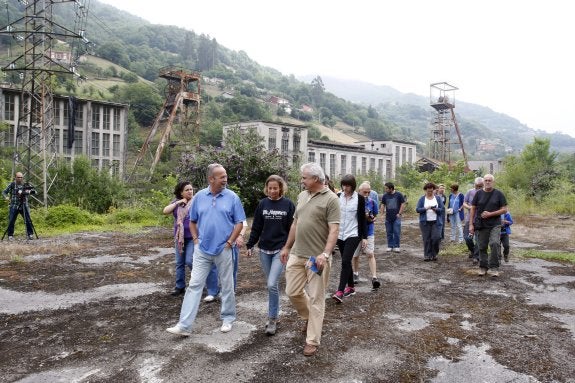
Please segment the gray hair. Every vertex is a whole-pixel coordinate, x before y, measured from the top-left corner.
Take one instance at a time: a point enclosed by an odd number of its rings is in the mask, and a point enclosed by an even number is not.
[[[325,183],[325,174],[322,168],[319,164],[312,162],[305,164],[301,166],[300,170],[302,173],[307,170],[307,171],[310,175],[318,178],[319,182],[324,183]]]
[[[368,181],[364,181],[359,185],[358,190],[365,190],[367,188],[371,189],[370,182]]]
[[[475,186],[476,185],[485,183],[484,182],[484,181],[483,177],[476,177],[474,181]]]
[[[209,177],[213,176],[214,170],[221,167],[222,169],[223,167],[224,166],[218,163],[213,163],[209,165],[208,164],[207,175],[208,179]]]
[[[486,179],[484,178],[490,177],[494,183],[495,179],[493,175],[488,173],[489,174],[485,174],[483,178]]]

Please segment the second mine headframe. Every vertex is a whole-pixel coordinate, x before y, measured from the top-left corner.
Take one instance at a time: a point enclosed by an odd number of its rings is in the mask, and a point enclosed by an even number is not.
[[[156,167],[166,146],[177,148],[177,152],[193,150],[199,143],[200,123],[201,75],[196,72],[188,72],[178,67],[167,67],[160,69],[159,76],[167,80],[165,91],[165,102],[155,119],[151,129],[143,145],[138,154],[133,170],[128,179],[132,177],[138,167],[144,163],[149,163],[146,157],[152,155],[148,152],[151,145],[157,145],[154,155],[149,167],[149,179],[153,176]],[[155,136],[160,132],[159,139]]]
[[[453,149],[460,149],[465,164],[465,168],[468,169],[467,157],[464,148],[461,133],[454,113],[455,103],[455,92],[458,88],[445,82],[435,83],[430,85],[430,106],[434,108],[436,112],[432,118],[430,129],[429,156],[433,159],[452,165],[452,155]],[[455,133],[456,137],[452,137]]]

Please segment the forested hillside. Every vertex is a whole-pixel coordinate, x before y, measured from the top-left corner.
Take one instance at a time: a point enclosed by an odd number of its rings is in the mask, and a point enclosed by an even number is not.
[[[169,65],[200,72],[203,77],[218,80],[205,86],[202,93],[202,114],[201,143],[218,145],[221,140],[221,128],[225,123],[255,119],[288,119],[311,125],[310,138],[330,139],[330,135],[323,135],[319,127],[355,134],[359,138],[412,140],[418,143],[423,154],[428,137],[428,125],[430,110],[424,97],[402,93],[388,87],[346,85],[347,94],[337,87],[331,79],[326,84],[319,74],[302,81],[255,62],[243,51],[233,51],[219,44],[216,37],[173,26],[154,25],[140,18],[94,0],[90,4],[85,34],[91,43],[86,45],[86,56],[79,64],[78,71],[85,76],[85,82],[62,76],[57,79],[58,93],[130,103],[132,116],[130,127],[130,149],[135,150],[141,146],[144,131],[150,126],[163,101],[165,81],[158,78],[159,69]],[[509,150],[517,150],[530,141],[534,133],[510,117],[496,114],[487,108],[469,104],[457,103],[457,112],[467,151],[474,158],[491,158],[503,156]],[[0,13],[0,25],[7,25],[22,13],[22,5],[17,0],[7,0],[5,13]],[[4,64],[21,48],[9,35],[0,37],[0,53]],[[501,139],[496,151],[481,153],[477,150],[480,140],[487,137]],[[73,18],[72,7],[54,7],[56,22]],[[289,108],[272,105],[267,101],[273,96],[288,100]],[[4,79],[17,86],[19,80],[16,74],[11,74]]]

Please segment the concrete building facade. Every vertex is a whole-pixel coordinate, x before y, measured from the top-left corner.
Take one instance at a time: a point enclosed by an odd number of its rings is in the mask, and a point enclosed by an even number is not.
[[[54,121],[56,154],[62,158],[72,162],[76,155],[84,155],[90,159],[93,167],[110,173],[119,177],[123,176],[125,169],[125,162],[127,142],[128,105],[98,100],[76,99],[72,104],[69,97],[54,95]],[[0,120],[8,124],[8,129],[0,135],[0,146],[14,146],[16,139],[15,125],[19,119],[20,101],[20,90],[0,87]],[[69,148],[68,141],[70,107],[75,104],[76,108],[74,130],[74,139]]]
[[[311,162],[319,163],[327,174],[332,178],[339,178],[345,174],[364,175],[371,173],[381,176],[383,180],[395,179],[396,168],[406,163],[414,164],[416,160],[416,147],[414,143],[399,141],[362,141],[352,145],[333,142],[312,140],[308,142],[308,128],[304,125],[264,121],[250,121],[230,124],[223,127],[225,137],[227,130],[233,127],[238,127],[242,129],[255,129],[263,139],[263,144],[267,150],[276,149],[282,154],[286,155],[289,165]]]

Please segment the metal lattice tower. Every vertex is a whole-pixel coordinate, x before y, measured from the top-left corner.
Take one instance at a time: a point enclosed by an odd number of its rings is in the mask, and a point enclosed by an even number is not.
[[[199,144],[200,114],[200,101],[201,89],[200,85],[201,75],[196,72],[187,72],[181,68],[171,67],[160,68],[159,76],[167,80],[165,101],[155,120],[151,129],[137,157],[133,170],[128,178],[129,181],[148,153],[148,149],[153,142],[159,127],[163,125],[162,131],[154,157],[149,168],[149,177],[151,178],[166,145],[175,146],[176,142],[170,143],[170,138],[173,131],[173,126],[176,119],[180,128],[176,133],[180,145],[184,144],[190,148]]]
[[[457,88],[445,82],[440,83],[435,83],[430,85],[430,105],[434,108],[436,112],[432,119],[431,125],[429,149],[429,156],[433,159],[450,164],[451,166],[451,155],[455,146],[460,149],[467,169],[467,159],[462,140],[461,135],[454,111],[455,105],[455,91]],[[455,132],[458,141],[453,141],[452,137]]]
[[[15,129],[15,149],[13,157],[13,173],[17,169],[24,172],[28,181],[35,185],[39,193],[37,200],[46,207],[49,200],[49,190],[55,179],[56,175],[53,170],[56,158],[53,94],[55,74],[76,74],[77,61],[82,49],[90,43],[84,36],[85,26],[88,12],[83,0],[20,0],[19,2],[24,8],[24,15],[0,30],[0,35],[10,35],[18,46],[11,50],[21,54],[1,69],[6,72],[16,72],[21,82],[21,91],[17,122]],[[53,7],[62,3],[74,7],[74,19],[69,21],[74,24],[68,28],[53,21]],[[54,45],[65,46],[65,57],[55,58]]]

